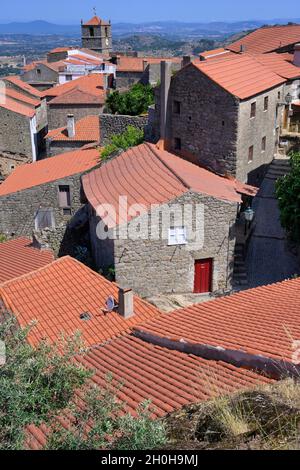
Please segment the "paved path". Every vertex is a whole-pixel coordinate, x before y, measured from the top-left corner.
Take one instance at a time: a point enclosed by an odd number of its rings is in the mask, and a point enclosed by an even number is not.
[[[296,274],[300,274],[300,266],[298,258],[288,250],[284,231],[280,223],[280,218],[278,206],[275,196],[275,181],[266,177],[257,196],[254,201],[253,207],[256,213],[256,227],[249,246],[246,263],[248,274],[249,287],[255,287],[284,280],[291,277]]]

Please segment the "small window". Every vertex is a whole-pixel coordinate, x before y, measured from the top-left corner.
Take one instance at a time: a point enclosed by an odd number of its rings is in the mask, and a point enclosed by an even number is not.
[[[268,96],[264,98],[264,111],[267,111],[269,106],[269,98]]]
[[[38,68],[37,67],[36,72],[39,76],[41,74],[41,70],[42,69]]]
[[[256,102],[255,102],[251,104],[251,112],[250,117],[253,118],[256,116]]]
[[[93,37],[95,36],[94,29],[95,28],[91,27],[89,28],[90,36]]]
[[[254,148],[254,146],[250,146],[252,147],[249,147],[248,158],[248,163],[249,163],[253,162]]]
[[[181,114],[181,103],[179,101],[175,100],[174,99],[173,106],[173,110],[174,114]]]
[[[108,38],[108,27],[105,27],[105,37]]]
[[[278,95],[278,100],[282,99],[281,98],[281,92],[279,90]]]
[[[35,217],[35,229],[38,230],[42,230],[46,228],[53,228],[54,226],[54,219],[53,210],[51,209],[39,209],[36,214]]]
[[[182,146],[181,143],[181,139],[179,138],[175,138],[174,141],[174,146],[175,150],[181,150]]]
[[[66,81],[72,81],[72,75],[66,75]]]
[[[59,186],[59,207],[64,209],[72,207],[71,206],[71,201],[70,190],[70,186],[66,185],[61,185],[63,186]]]
[[[187,232],[186,227],[173,227],[169,229],[169,236],[168,243],[170,246],[181,245],[186,245],[187,243]]]
[[[262,152],[265,152],[266,150],[266,137],[263,137],[262,140]]]
[[[15,165],[11,164],[10,166],[10,170],[13,171],[15,169]]]

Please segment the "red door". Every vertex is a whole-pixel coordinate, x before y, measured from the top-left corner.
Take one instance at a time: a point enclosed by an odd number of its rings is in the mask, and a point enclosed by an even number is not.
[[[212,268],[213,264],[212,259],[207,259],[203,260],[195,260],[195,278],[194,293],[208,293],[212,291]]]

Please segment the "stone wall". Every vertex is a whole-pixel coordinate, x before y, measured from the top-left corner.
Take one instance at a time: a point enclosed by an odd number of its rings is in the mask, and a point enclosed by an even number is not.
[[[38,209],[52,209],[53,219],[55,226],[66,225],[71,217],[63,214],[63,210],[59,207],[58,196],[58,185],[69,185],[70,187],[72,216],[83,206],[80,200],[81,174],[77,174],[69,177],[14,193],[6,195],[0,197],[0,233],[19,236],[25,235],[30,236],[35,228],[35,215]]]
[[[236,161],[237,133],[239,104],[238,100],[213,82],[191,64],[172,77],[168,101],[166,137],[171,149],[175,150],[175,139],[181,139],[181,154],[187,158],[221,174],[236,174]],[[180,114],[174,113],[174,101],[178,101],[180,105]]]
[[[110,142],[111,136],[116,134],[120,134],[127,130],[128,125],[144,130],[148,123],[148,115],[140,116],[114,115],[110,114],[101,114],[99,118],[100,120],[100,128],[101,144],[104,145]]]
[[[0,108],[0,152],[9,152],[17,154],[21,154],[31,158],[32,160],[32,147],[30,125],[30,118],[3,108]]]
[[[112,32],[110,24],[96,26],[82,25],[81,29],[82,35],[82,47],[87,49],[94,50],[102,54],[109,54],[112,50]],[[91,36],[90,29],[93,28],[94,36]]]
[[[0,151],[0,180],[7,177],[16,167],[25,163],[29,163],[30,159],[26,156],[21,154],[14,154],[10,152],[4,152]]]
[[[194,289],[194,272],[195,260],[213,258],[213,292],[220,293],[231,290],[234,251],[235,241],[234,228],[237,210],[237,204],[219,200],[190,192],[167,205],[172,208],[186,206],[186,204],[199,204],[204,206],[204,245],[199,241],[190,241],[186,246],[168,246],[167,236],[156,240],[147,239],[139,240],[112,240],[100,241],[96,236],[96,228],[99,220],[92,211],[90,223],[91,242],[97,268],[104,269],[111,265],[113,259],[116,273],[116,282],[125,287],[132,287],[137,294],[144,297],[165,293],[192,293]],[[131,231],[139,223],[148,225],[143,215],[129,223],[128,227]],[[196,216],[194,212],[192,225],[194,228],[196,221]],[[158,226],[162,230],[161,221]],[[165,229],[168,233],[169,225]]]
[[[51,139],[47,139],[47,157],[51,157],[68,152],[77,150],[88,144],[87,142],[69,141],[71,142],[65,141],[51,141]]]
[[[73,114],[76,122],[77,121],[87,116],[94,115],[100,115],[103,111],[104,105],[96,104],[98,105],[91,105],[87,104],[79,105],[73,104],[75,105],[52,104],[49,101],[48,106],[48,126],[49,130],[55,129],[61,127],[67,126],[67,118],[68,114]]]
[[[280,86],[245,101],[240,102],[238,125],[237,156],[237,164],[236,177],[244,182],[248,181],[250,184],[259,185],[263,178],[267,168],[274,158],[277,152],[277,148],[281,123],[281,108],[278,108],[278,103],[282,102],[283,98],[283,86]],[[256,113],[255,117],[251,118],[251,107],[252,103],[256,103]],[[253,161],[248,163],[249,149],[253,145]],[[266,136],[266,151],[262,150],[262,138]],[[268,98],[268,110],[264,111],[264,104],[265,98]]]
[[[127,89],[129,88],[133,85],[140,82],[142,80],[144,73],[143,71],[139,72],[126,72],[118,71],[117,69],[116,76],[116,88],[119,89]]]

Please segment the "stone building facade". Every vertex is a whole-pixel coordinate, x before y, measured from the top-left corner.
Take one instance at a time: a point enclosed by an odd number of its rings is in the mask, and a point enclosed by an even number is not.
[[[281,124],[281,115],[278,111],[278,107],[283,95],[283,85],[277,86],[244,100],[238,98],[213,81],[191,64],[170,78],[170,87],[167,92],[165,138],[169,148],[184,157],[219,174],[231,175],[243,181],[253,184],[258,184],[264,174],[266,167],[273,159],[277,151],[278,137],[278,130]],[[162,112],[162,90],[156,94],[156,110],[152,110],[154,126],[161,126],[160,116]],[[156,128],[153,132],[154,136],[161,135],[161,129]],[[255,106],[255,116],[251,114]]]
[[[79,174],[68,177],[59,180],[13,193],[4,196],[0,196],[0,233],[18,236],[31,236],[32,232],[40,228],[37,221],[37,216],[38,212],[49,211],[50,228],[54,228],[62,224],[66,225],[70,219],[82,206],[80,199],[81,178],[82,174]],[[59,195],[60,187],[68,187],[70,192],[70,206],[67,208],[60,207],[59,200]]]
[[[114,135],[123,133],[127,128],[128,126],[132,126],[142,130],[144,130],[148,124],[148,116],[134,116],[120,115],[104,114],[99,115],[100,125],[100,139],[101,145],[105,145],[110,142],[111,137]]]
[[[10,175],[12,171],[14,171],[16,167],[25,163],[29,163],[31,161],[30,160],[27,156],[3,151],[0,151],[0,182]]]
[[[211,291],[216,294],[230,291],[232,287],[232,275],[234,258],[235,236],[234,228],[237,214],[237,204],[219,200],[206,196],[190,192],[168,204],[170,211],[181,211],[183,206],[190,205],[195,208],[198,204],[203,207],[198,225],[204,231],[200,241],[189,241],[186,245],[178,246],[171,246],[168,241],[167,233],[162,231],[161,220],[159,226],[162,235],[160,239],[154,240],[148,239],[132,240],[128,239],[100,240],[96,236],[97,226],[100,220],[91,209],[90,226],[90,234],[94,257],[97,267],[106,271],[108,267],[114,267],[117,284],[131,286],[136,293],[143,297],[148,297],[162,293],[194,293],[195,263],[200,260],[211,259],[213,268]],[[115,230],[116,237],[121,233],[135,231],[138,224],[144,225],[153,217],[158,217],[152,213],[129,222],[128,227]],[[193,213],[192,225],[196,227],[196,209]]]
[[[58,63],[49,64],[45,62],[39,62],[24,70],[21,77],[23,81],[28,83],[39,91],[43,91],[53,87],[59,83],[59,69],[57,65]]]
[[[48,104],[48,130],[56,129],[60,127],[64,127],[66,124],[68,115],[73,115],[75,120],[78,121],[83,118],[89,116],[102,114],[104,109],[104,104],[99,103],[95,104],[90,103],[82,104],[72,104],[54,103],[50,101]]]

